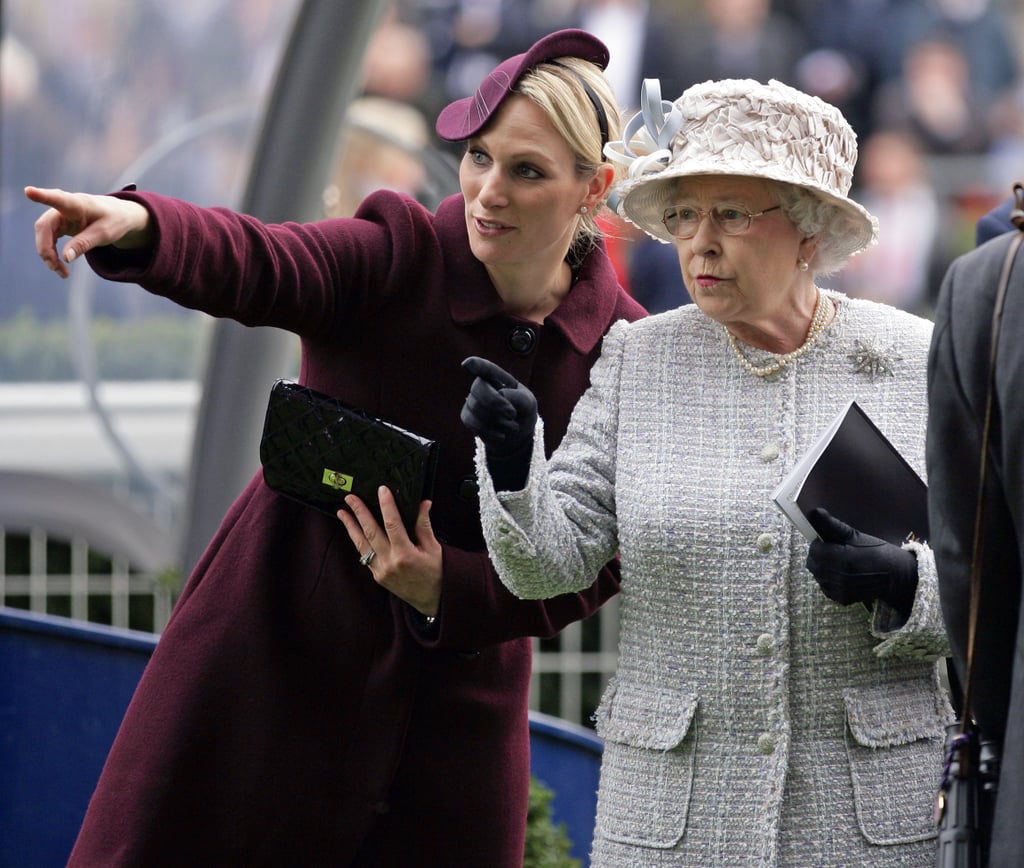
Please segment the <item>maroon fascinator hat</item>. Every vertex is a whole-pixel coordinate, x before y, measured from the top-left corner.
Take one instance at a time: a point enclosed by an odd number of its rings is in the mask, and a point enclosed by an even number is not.
[[[576,57],[594,64],[604,70],[609,60],[608,48],[599,40],[585,31],[577,29],[565,29],[550,34],[539,40],[526,52],[512,57],[499,64],[482,82],[474,95],[452,102],[440,112],[435,125],[438,137],[451,142],[463,141],[476,134],[488,121],[524,73],[540,63],[552,61],[564,57]],[[583,84],[592,102],[597,99],[588,86]],[[598,100],[595,106],[601,119],[604,113]]]

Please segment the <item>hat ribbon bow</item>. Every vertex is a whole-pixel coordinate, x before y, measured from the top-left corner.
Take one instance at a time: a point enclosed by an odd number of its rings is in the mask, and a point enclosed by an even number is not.
[[[625,127],[622,140],[610,142],[605,146],[604,153],[608,159],[628,168],[628,176],[630,180],[661,172],[671,160],[671,142],[681,127],[683,120],[681,110],[672,103],[661,98],[660,79],[643,79],[640,100],[641,110],[634,115]]]

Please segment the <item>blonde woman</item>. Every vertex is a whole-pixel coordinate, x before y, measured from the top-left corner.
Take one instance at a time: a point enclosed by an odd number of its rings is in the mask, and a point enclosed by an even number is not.
[[[465,386],[459,363],[468,353],[488,354],[532,385],[549,421],[548,448],[555,447],[611,323],[644,315],[620,287],[593,223],[615,175],[601,148],[619,130],[617,106],[602,72],[609,58],[602,42],[574,29],[551,34],[493,70],[474,96],[446,107],[436,122],[440,137],[467,143],[460,170],[461,191],[432,213],[407,196],[382,191],[367,197],[353,218],[270,226],[223,209],[202,209],[148,192],[95,196],[29,188],[29,197],[51,208],[35,224],[38,253],[59,274],[84,253],[95,270],[218,316],[289,329],[302,337],[301,382],[440,442],[434,502],[423,502],[414,538],[407,536],[386,489],[379,500],[391,527],[380,528],[360,502],[344,524],[272,493],[258,474],[233,506],[186,586],[126,716],[94,795],[71,860],[71,866],[455,866],[522,868],[530,749],[527,710],[531,635],[548,635],[592,612],[618,589],[617,567],[600,565],[596,587],[543,604],[518,602],[495,578],[480,533],[471,435],[457,421]],[[73,236],[58,254],[59,236]]]

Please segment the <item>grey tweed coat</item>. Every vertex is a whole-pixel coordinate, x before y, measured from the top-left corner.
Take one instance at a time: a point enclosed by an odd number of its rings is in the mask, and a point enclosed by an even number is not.
[[[948,651],[937,595],[934,559],[926,543],[907,543],[919,560],[919,585],[912,613],[902,625],[888,607],[841,606],[826,598],[805,566],[808,545],[770,500],[770,493],[848,399],[855,398],[923,476],[926,423],[925,369],[932,324],[891,307],[834,294],[838,314],[818,346],[775,376],[761,380],[740,367],[721,328],[692,305],[611,329],[563,443],[549,463],[537,447],[525,491],[495,494],[478,444],[482,515],[487,544],[502,579],[519,597],[542,598],[587,586],[596,569],[619,551],[622,565],[620,664],[597,709],[597,729],[605,741],[592,860],[595,866],[929,866],[934,860],[932,805],[941,770],[944,727],[953,717],[935,665]]]

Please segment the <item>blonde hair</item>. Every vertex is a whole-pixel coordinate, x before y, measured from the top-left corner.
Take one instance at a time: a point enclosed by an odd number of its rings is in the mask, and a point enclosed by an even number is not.
[[[620,111],[609,83],[600,69],[594,64],[575,57],[563,57],[553,62],[540,63],[523,75],[512,91],[531,100],[543,110],[555,129],[569,145],[575,155],[577,175],[582,178],[592,177],[604,160],[602,134],[596,109],[582,84],[586,82],[601,103],[607,125],[607,140],[621,139],[621,122]],[[595,220],[598,208],[594,208],[580,218],[573,244],[589,243],[602,235]]]

